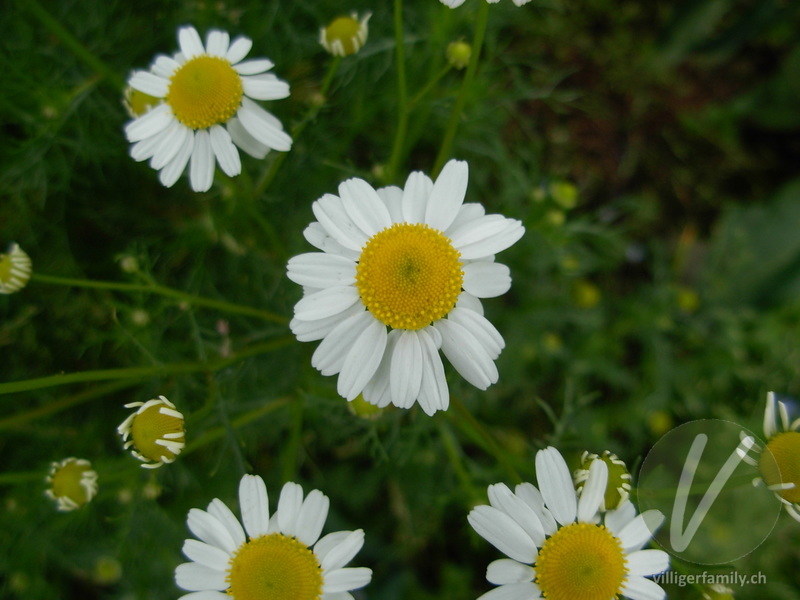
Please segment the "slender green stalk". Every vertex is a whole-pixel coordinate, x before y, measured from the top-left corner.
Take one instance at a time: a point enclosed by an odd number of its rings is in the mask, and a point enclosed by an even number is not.
[[[77,279],[34,273],[31,278],[31,282],[45,283],[75,287],[98,289],[126,292],[138,292],[151,293],[176,299],[191,305],[217,309],[223,311],[255,317],[275,323],[284,324],[288,322],[288,318],[264,310],[220,300],[198,296],[157,284],[137,284]]]
[[[386,180],[391,183],[395,182],[397,172],[403,151],[408,127],[409,107],[407,99],[407,86],[405,66],[405,52],[403,26],[403,9],[402,0],[394,0],[394,23],[395,45],[395,58],[397,74],[397,91],[398,119],[390,157],[386,172]]]
[[[283,481],[292,481],[296,478],[298,457],[303,429],[303,397],[297,397],[290,406],[291,414],[291,422],[289,438],[281,454],[281,468]]]
[[[445,75],[453,68],[451,64],[447,64],[417,93],[408,103],[408,109],[409,111],[425,96],[430,92],[441,79]]]
[[[286,346],[294,340],[293,336],[284,336],[267,342],[247,348],[231,356],[210,361],[202,362],[173,363],[153,366],[95,370],[53,375],[13,382],[0,383],[0,395],[27,391],[76,383],[122,380],[139,380],[155,377],[202,372],[213,372],[221,370],[246,358],[270,352]]]
[[[444,422],[437,419],[436,423],[439,430],[442,442],[446,453],[461,487],[465,495],[465,501],[469,501],[473,499],[477,499],[479,495],[461,459],[463,452],[451,428]]]
[[[125,88],[125,81],[116,71],[99,59],[93,54],[42,7],[37,0],[20,0],[17,4],[27,9],[53,34],[75,55],[120,91]]]
[[[475,76],[488,23],[489,3],[481,0],[472,47],[472,54],[460,89],[451,113],[439,151],[436,158],[432,172],[433,178],[439,173],[449,157],[454,139],[461,119],[465,104]]]
[[[322,102],[316,103],[311,106],[304,117],[292,130],[292,137],[295,142],[308,124],[314,120],[324,105],[330,86],[339,67],[341,61],[341,57],[337,56],[331,60],[320,90],[320,94],[322,98]],[[254,188],[252,195],[253,200],[261,197],[272,183],[288,153],[282,152],[277,156],[268,169],[260,179]]]

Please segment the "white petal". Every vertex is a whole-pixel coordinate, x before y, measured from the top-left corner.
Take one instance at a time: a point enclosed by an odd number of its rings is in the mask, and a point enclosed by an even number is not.
[[[632,575],[645,576],[654,575],[666,571],[670,565],[669,555],[664,551],[653,549],[648,549],[631,553],[627,557],[627,568]]]
[[[301,507],[297,520],[295,537],[300,541],[311,548],[318,540],[328,514],[329,506],[329,501],[328,497],[318,490],[312,490],[306,497]]]
[[[175,568],[175,580],[177,585],[181,588],[188,591],[202,591],[206,590],[219,591],[227,590],[228,586],[225,572],[209,568],[197,563],[184,563]]]
[[[622,594],[627,598],[634,600],[662,600],[666,597],[666,593],[659,585],[652,581],[638,576],[629,576],[624,583],[622,590]]]
[[[396,186],[389,186],[377,189],[376,191],[378,195],[384,203],[390,215],[390,218],[393,223],[398,222],[403,222],[404,220],[402,209],[403,190]]]
[[[333,375],[341,371],[350,352],[363,332],[370,328],[376,321],[370,312],[364,311],[349,317],[340,323],[325,337],[312,355],[311,364],[325,376]]]
[[[169,80],[176,70],[177,71],[181,66],[181,64],[173,58],[165,55],[158,55],[151,66],[151,71],[155,74]]]
[[[356,178],[352,178],[341,183],[338,189],[343,207],[350,219],[369,238],[384,229],[391,226],[392,222],[389,212],[377,193],[366,181]]]
[[[767,439],[771,438],[777,431],[776,406],[775,393],[771,391],[767,393],[767,395],[763,425],[764,434]]]
[[[306,253],[294,257],[289,260],[287,266],[287,275],[290,280],[302,286],[308,286],[321,289],[336,286],[355,285],[356,263],[346,258],[326,253]]]
[[[286,535],[295,535],[298,515],[302,506],[303,496],[302,487],[296,483],[288,482],[282,488],[277,509],[278,517],[278,524],[281,532]]]
[[[207,591],[193,592],[182,596],[177,600],[230,600],[230,596],[224,592],[212,591],[205,590]]]
[[[477,220],[485,215],[485,209],[480,203],[464,203],[461,206],[455,219],[444,233],[449,237],[451,237],[451,233],[457,230],[467,223]]]
[[[493,584],[500,585],[515,583],[529,582],[533,581],[535,574],[532,568],[528,565],[509,559],[498,559],[489,564],[486,573],[486,579]]]
[[[324,580],[323,590],[326,594],[352,590],[361,588],[365,586],[371,581],[372,575],[371,569],[360,567],[355,568],[344,568],[325,573]]]
[[[468,309],[456,307],[448,314],[448,320],[459,324],[469,331],[481,345],[490,358],[495,359],[499,356],[501,351],[505,347],[504,339],[491,322],[480,314]]]
[[[136,71],[128,81],[128,85],[139,91],[156,98],[163,98],[167,95],[169,87],[169,81],[160,76],[147,71]]]
[[[176,120],[163,133],[161,137],[162,142],[154,153],[150,165],[154,169],[159,170],[165,167],[181,150],[188,142],[188,140],[193,134],[191,130]]]
[[[174,133],[170,126],[154,135],[132,144],[130,151],[130,156],[138,162],[151,158],[161,147],[164,141]]]
[[[365,308],[357,303],[352,306],[348,309],[342,312],[332,316],[317,320],[305,321],[294,318],[290,321],[290,328],[293,334],[297,337],[298,341],[307,342],[320,340],[326,337],[337,325],[353,315],[361,312],[365,312]]]
[[[209,504],[206,511],[212,516],[218,519],[227,529],[237,547],[242,545],[246,540],[245,533],[239,521],[234,515],[228,506],[219,499],[213,499]]]
[[[225,571],[231,558],[229,554],[222,550],[216,547],[194,539],[187,539],[184,543],[182,551],[186,557],[195,562],[214,570]]]
[[[264,535],[268,532],[269,514],[269,503],[267,490],[263,479],[259,476],[245,474],[240,481],[239,490],[239,500],[243,523],[248,535],[252,538]]]
[[[418,397],[422,378],[422,349],[416,332],[404,330],[401,333],[392,358],[390,380],[392,403],[399,408],[410,408]]]
[[[465,308],[473,311],[482,316],[484,315],[483,305],[479,299],[468,292],[464,291],[459,296],[456,303],[456,307],[461,308]]]
[[[194,27],[189,26],[179,29],[178,35],[181,51],[187,60],[205,53],[205,49],[203,45],[200,37],[197,31]]]
[[[247,97],[245,95],[242,99],[242,104],[237,113],[237,116],[248,133],[261,143],[273,149],[280,151],[287,151],[291,149],[292,143],[292,138],[281,129],[275,126],[274,119],[267,116],[267,112]]]
[[[463,326],[448,319],[441,319],[433,325],[442,336],[442,351],[458,372],[470,383],[479,389],[484,390],[497,381],[499,376],[496,366],[480,342]]]
[[[125,133],[128,141],[133,142],[145,139],[157,134],[168,127],[175,119],[168,104],[160,104],[143,115],[137,118],[125,126]]]
[[[286,98],[290,95],[290,88],[288,83],[273,76],[261,75],[254,75],[241,77],[244,94],[249,97],[258,100],[274,100]]]
[[[353,559],[363,546],[365,536],[363,530],[350,531],[342,531],[329,534],[319,540],[314,549],[315,554],[316,554],[322,568],[326,572],[341,568]]]
[[[432,415],[438,410],[446,410],[449,405],[449,391],[443,365],[438,350],[441,340],[437,330],[429,326],[417,332],[418,337],[422,351],[422,379],[418,398],[418,402],[426,414]],[[435,341],[438,336],[439,344]]]
[[[171,187],[177,180],[183,172],[192,154],[194,146],[194,135],[190,135],[185,140],[179,151],[175,156],[159,173],[159,178],[162,184],[167,187]]]
[[[464,161],[450,160],[443,168],[434,184],[428,200],[424,221],[431,227],[440,231],[445,231],[452,223],[457,215],[465,197],[468,181],[468,164]]]
[[[608,478],[608,468],[606,464],[603,460],[593,460],[590,466],[589,473],[578,502],[577,515],[577,520],[583,522],[592,522],[597,513],[604,498],[606,490]]]
[[[309,321],[321,319],[340,313],[348,309],[360,299],[356,286],[339,286],[322,290],[306,296],[297,303],[294,308],[295,316],[299,319]]]
[[[428,199],[433,188],[433,183],[428,176],[421,172],[412,172],[408,177],[404,187],[402,205],[404,220],[409,223],[423,223],[424,221]]]
[[[349,401],[353,400],[360,394],[379,366],[386,348],[387,338],[386,325],[369,315],[368,325],[354,342],[346,357],[342,366],[337,384],[337,391],[344,398]]]
[[[205,192],[211,187],[214,175],[214,168],[215,162],[209,139],[209,134],[207,130],[196,130],[194,138],[194,146],[191,157],[190,166],[190,180],[192,189],[197,192]]]
[[[211,148],[216,159],[224,173],[230,177],[239,175],[241,171],[241,161],[237,150],[228,131],[223,127],[219,125],[215,125],[210,128],[209,132]]]
[[[634,506],[628,499],[616,509],[606,513],[604,519],[604,524],[612,533],[618,537],[621,530],[636,517],[636,511]]]
[[[539,519],[533,509],[521,499],[514,495],[505,484],[500,483],[488,486],[488,495],[491,506],[500,510],[512,518],[525,533],[529,535],[538,548],[545,541],[545,534]]]
[[[239,62],[234,68],[241,75],[254,75],[266,72],[274,66],[273,62],[267,59],[251,59],[251,60]]]
[[[391,377],[391,365],[395,347],[399,339],[401,330],[393,330],[388,333],[386,346],[382,360],[378,368],[371,379],[366,385],[362,393],[363,397],[369,403],[381,407],[388,406],[391,402],[391,389],[390,385]]]
[[[500,215],[489,215],[468,223],[448,233],[453,245],[460,253],[462,259],[467,260],[476,259],[497,253],[509,247],[521,238],[524,233],[524,228],[520,221],[506,218]]]
[[[210,30],[207,35],[206,42],[206,53],[212,56],[225,58],[227,53],[230,39],[228,33],[220,30]]]
[[[665,517],[659,510],[648,510],[638,516],[625,526],[618,535],[623,547],[626,551],[637,550],[649,541],[663,522]]]
[[[343,591],[332,593],[328,592],[324,592],[320,600],[354,600],[354,596],[348,592]]]
[[[238,37],[233,42],[228,49],[227,56],[228,61],[234,65],[240,62],[249,52],[252,47],[252,40],[245,37]]]
[[[480,596],[477,600],[536,600],[541,598],[538,588],[533,582],[522,582],[503,585]]]
[[[547,507],[562,526],[575,521],[577,510],[577,504],[573,481],[568,467],[561,454],[555,448],[549,447],[537,452],[535,459],[535,464],[538,487],[545,501]]]
[[[511,283],[510,269],[504,264],[492,262],[479,261],[465,264],[462,269],[464,275],[463,288],[470,293],[479,298],[490,298],[499,296],[505,293],[510,289]]]
[[[257,140],[247,131],[238,118],[234,116],[227,122],[226,127],[233,142],[235,144],[250,156],[259,159],[263,159],[268,153],[270,148]]]
[[[527,504],[530,506],[537,516],[541,524],[546,535],[553,535],[559,527],[551,513],[545,506],[544,500],[538,489],[531,483],[525,482],[515,486],[515,494]]]
[[[477,533],[496,548],[512,559],[528,564],[533,564],[537,555],[537,548],[531,538],[508,515],[497,509],[489,506],[481,505],[472,509],[468,516],[468,522]]]
[[[316,218],[326,231],[330,235],[340,244],[346,248],[360,252],[370,237],[351,219],[344,206],[342,199],[331,194],[326,194],[312,204],[312,210]]]
[[[197,509],[191,509],[188,514],[187,520],[187,524],[191,532],[202,541],[217,547],[231,554],[235,551],[238,546],[234,541],[226,527],[220,521],[203,510]]]

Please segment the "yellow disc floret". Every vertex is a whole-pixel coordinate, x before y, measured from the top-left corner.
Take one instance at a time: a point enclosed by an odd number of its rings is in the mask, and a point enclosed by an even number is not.
[[[266,599],[287,600],[316,600],[321,597],[323,582],[322,570],[315,554],[306,546],[295,538],[278,533],[272,533],[251,539],[239,548],[230,561],[227,579],[229,586],[226,592],[236,600],[262,600]]]
[[[397,223],[381,231],[368,240],[361,254],[357,267],[356,284],[363,303],[376,319],[395,329],[418,330],[447,315],[453,308],[461,292],[463,277],[459,253],[448,238],[440,232],[424,224]]]
[[[587,523],[573,523],[560,529],[544,543],[539,553],[534,567],[537,574],[536,583],[546,600],[608,600],[617,598],[621,591],[627,572],[625,556],[620,540],[610,533],[604,526]]]
[[[206,55],[201,55],[187,61],[171,76],[166,102],[170,105],[175,116],[181,123],[193,129],[201,129],[208,128],[216,124],[225,123],[233,117],[240,106],[243,94],[242,80],[229,61],[223,58]]]
[[[97,473],[92,469],[89,461],[72,457],[59,462],[52,463],[50,472],[47,478],[50,487],[46,491],[46,495],[57,502],[58,510],[68,511],[77,509],[89,502],[97,492]]]
[[[800,432],[794,431],[789,431],[775,434],[768,442],[766,448],[762,453],[759,462],[759,468],[765,483],[769,486],[792,483],[795,487],[775,492],[783,499],[791,503],[800,503]]]
[[[163,396],[144,402],[136,402],[124,405],[128,408],[137,407],[137,411],[129,416],[117,429],[125,442],[124,449],[130,449],[135,457],[144,462],[143,467],[156,468],[164,464],[173,462],[185,446],[184,416],[172,403]]]

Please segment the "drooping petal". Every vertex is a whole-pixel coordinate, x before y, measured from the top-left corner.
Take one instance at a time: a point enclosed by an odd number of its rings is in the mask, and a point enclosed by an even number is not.
[[[197,192],[205,192],[210,188],[213,181],[215,161],[210,142],[208,130],[196,130],[194,138],[194,146],[191,157],[190,164],[190,180],[192,189]]]
[[[219,125],[213,125],[209,131],[210,143],[212,152],[224,173],[230,177],[240,174],[241,170],[241,163],[239,154],[228,131],[223,127]]]
[[[388,406],[391,402],[391,366],[395,348],[400,336],[401,330],[393,330],[388,333],[386,346],[381,363],[371,379],[366,385],[362,392],[363,398],[369,403],[381,407]]]
[[[418,398],[418,402],[426,414],[432,415],[438,410],[446,410],[449,405],[449,392],[444,369],[438,350],[438,345],[435,340],[435,336],[440,337],[436,329],[429,326],[417,332],[418,337],[422,351],[422,379]]]
[[[159,170],[165,167],[181,150],[187,142],[193,135],[191,130],[176,120],[163,132],[163,136],[159,136],[162,142],[154,153],[151,160],[150,165],[154,169]]]
[[[194,146],[194,135],[190,135],[184,140],[183,145],[175,156],[170,161],[159,173],[159,179],[165,187],[171,187],[177,180],[183,172],[192,154]]]
[[[416,331],[402,331],[392,358],[390,381],[392,399],[392,403],[399,408],[410,408],[418,397],[422,379],[422,349]]]
[[[362,391],[377,369],[383,357],[387,342],[386,326],[371,316],[367,326],[354,342],[343,363],[337,384],[337,392],[348,401],[355,399]]]

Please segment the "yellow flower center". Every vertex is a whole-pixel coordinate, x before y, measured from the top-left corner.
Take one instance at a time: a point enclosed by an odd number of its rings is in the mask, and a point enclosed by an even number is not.
[[[321,597],[323,582],[322,571],[316,556],[310,549],[295,538],[278,533],[273,533],[250,539],[248,543],[242,545],[231,559],[227,580],[229,585],[227,593],[237,600],[316,600]]]
[[[165,100],[171,107],[176,118],[185,125],[193,129],[204,129],[220,123],[225,123],[233,117],[241,104],[243,89],[241,78],[229,61],[223,58],[206,55],[201,55],[187,61],[172,75],[167,95]]]
[[[441,318],[452,310],[461,291],[463,279],[459,252],[453,247],[451,241],[440,232],[424,224],[397,223],[379,232],[369,239],[362,251],[357,268],[356,284],[363,303],[376,318],[392,328],[399,329],[418,330]]]
[[[536,582],[546,600],[610,600],[618,597],[627,573],[625,555],[620,541],[603,526],[589,523],[573,523],[559,529],[555,534],[546,540],[538,555],[534,568],[537,574]]]
[[[177,443],[184,442],[184,419],[170,414],[163,414],[161,409],[171,410],[162,404],[155,404],[135,416],[131,425],[131,435],[135,447],[140,454],[151,461],[158,462],[165,461],[170,462],[177,456],[173,451],[157,442],[162,439]],[[166,438],[167,434],[180,434],[180,436],[170,435]]]
[[[344,55],[349,55],[353,54],[359,50],[362,44],[359,39],[359,34],[361,27],[360,21],[352,17],[343,16],[335,19],[325,28],[325,36],[328,43],[332,44],[336,41],[341,43]]]
[[[769,486],[785,483],[793,483],[794,487],[790,489],[777,491],[777,494],[785,500],[792,503],[800,503],[800,432],[790,431],[776,434],[768,442],[760,457],[759,466],[764,481]]]
[[[51,482],[51,491],[56,498],[67,498],[71,500],[80,507],[91,500],[93,494],[83,483],[84,473],[91,470],[91,466],[87,464],[80,464],[75,461],[70,461],[63,465],[52,475]]]

